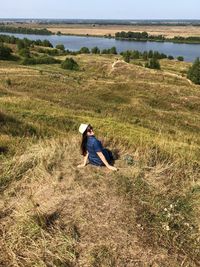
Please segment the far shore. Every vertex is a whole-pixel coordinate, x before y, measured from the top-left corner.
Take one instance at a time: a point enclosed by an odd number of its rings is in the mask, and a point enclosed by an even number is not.
[[[114,37],[116,32],[126,31],[141,32],[145,31],[152,35],[163,35],[167,38],[172,38],[175,36],[189,37],[190,36],[196,36],[200,37],[200,26],[194,26],[190,25],[186,26],[177,26],[167,25],[163,26],[159,25],[151,25],[147,26],[137,25],[109,25],[87,24],[38,24],[34,23],[22,24],[16,23],[18,24],[10,24],[10,26],[22,27],[35,28],[45,28],[54,33],[61,32],[61,34],[77,35],[82,36],[99,36],[99,37],[107,35]]]

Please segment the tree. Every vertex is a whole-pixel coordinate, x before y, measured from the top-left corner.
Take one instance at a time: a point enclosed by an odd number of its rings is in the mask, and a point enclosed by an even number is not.
[[[177,59],[179,61],[184,61],[184,57],[182,56],[178,56]]]
[[[80,53],[85,54],[89,54],[90,52],[89,48],[85,47],[82,47],[79,51]]]
[[[116,47],[112,47],[111,49],[110,47],[110,54],[117,54],[117,52]]]
[[[140,52],[138,50],[134,50],[133,52],[132,50],[132,55],[130,56],[134,59],[139,59],[140,57]]]
[[[152,50],[149,50],[148,54],[148,58],[153,58],[153,57],[154,54]]]
[[[100,50],[97,46],[91,49],[92,54],[100,54]]]
[[[131,51],[127,50],[128,51],[123,52],[123,58],[125,62],[130,63],[131,55]]]
[[[3,45],[4,44],[0,44],[0,59],[6,60],[10,58],[12,50],[8,47]]]
[[[18,50],[20,50],[24,48],[25,48],[25,44],[23,40],[18,40],[17,42],[17,46]]]
[[[175,58],[173,56],[169,55],[168,58],[169,60],[173,60]]]
[[[192,66],[193,67],[190,67],[188,71],[187,76],[192,82],[196,84],[200,84],[200,61],[198,57],[194,62]]]
[[[56,47],[56,49],[58,49],[62,51],[65,51],[65,48],[63,44],[57,44]]]
[[[142,55],[143,60],[147,60],[148,58],[148,52],[146,51],[144,51]]]
[[[24,48],[19,50],[19,55],[26,58],[30,58],[30,50],[28,48]]]
[[[53,46],[50,42],[49,40],[43,40],[42,42],[42,46],[46,47],[50,47],[53,48]]]
[[[79,66],[77,62],[72,58],[66,58],[65,61],[62,62],[61,66],[63,69],[74,70],[78,70],[79,68]]]
[[[161,67],[160,68],[160,64],[158,60],[158,59],[153,57],[153,58],[149,60],[149,62],[145,64],[145,67],[152,69],[160,69]]]

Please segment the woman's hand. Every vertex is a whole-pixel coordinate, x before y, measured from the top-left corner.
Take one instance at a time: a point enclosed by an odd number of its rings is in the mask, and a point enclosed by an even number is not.
[[[107,168],[113,171],[117,171],[119,170],[115,167],[110,165],[108,166],[107,167]]]
[[[81,168],[82,168],[86,166],[85,164],[80,164],[76,167]]]
[[[87,165],[88,155],[89,155],[88,152],[87,153],[84,157],[84,162],[83,163],[78,165],[77,167],[80,168],[82,168],[86,166]]]

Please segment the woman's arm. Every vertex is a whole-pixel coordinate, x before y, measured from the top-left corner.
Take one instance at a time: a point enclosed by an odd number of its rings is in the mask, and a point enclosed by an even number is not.
[[[115,171],[117,171],[117,168],[110,165],[107,161],[105,157],[102,152],[97,152],[97,154],[102,161],[108,169]]]
[[[84,156],[84,160],[83,164],[81,164],[77,166],[78,168],[85,167],[87,164],[88,157],[89,153],[87,152],[86,156]]]

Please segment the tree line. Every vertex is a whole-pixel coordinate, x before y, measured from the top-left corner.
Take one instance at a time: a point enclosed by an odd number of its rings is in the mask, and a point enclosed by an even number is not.
[[[163,35],[150,35],[146,32],[135,32],[127,31],[129,32],[122,31],[121,32],[117,32],[115,35],[115,39],[125,40],[140,41],[160,41],[158,42],[164,41],[180,43],[200,43],[200,37],[194,36],[185,37],[179,36],[175,36],[172,38],[167,38]]]
[[[141,52],[137,50],[128,50],[120,53],[123,57],[126,62],[130,62],[131,59],[138,59],[147,60],[152,58],[161,59],[167,59],[172,60],[175,58],[171,55],[167,55],[163,53],[161,53],[157,51],[149,50],[150,51],[145,51]],[[178,56],[177,59],[179,61],[184,61],[184,57],[180,56]]]
[[[45,28],[41,29],[36,29],[20,27],[16,27],[0,25],[0,32],[18,33],[23,34],[28,34],[45,35],[52,35],[53,33]]]
[[[50,41],[45,39],[46,40],[41,40],[39,39],[35,40],[31,40],[27,38],[25,38],[21,39],[13,36],[4,35],[0,35],[0,43],[16,44],[16,45],[20,44],[22,46],[26,47],[30,47],[35,45],[39,46],[50,47],[52,48],[53,46]]]

